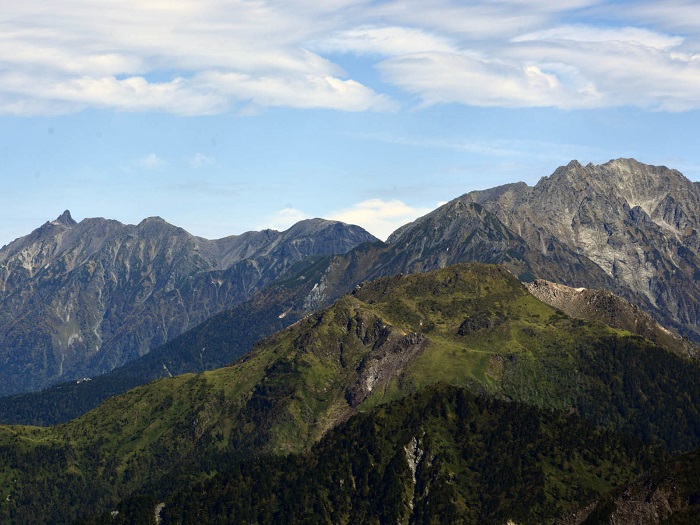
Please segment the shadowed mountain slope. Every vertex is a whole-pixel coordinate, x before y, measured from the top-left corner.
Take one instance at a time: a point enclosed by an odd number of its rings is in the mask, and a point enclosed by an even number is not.
[[[659,466],[634,482],[617,489],[605,497],[595,506],[586,508],[577,515],[577,519],[568,520],[564,525],[689,525],[697,523],[700,512],[700,449],[679,456]]]
[[[615,486],[658,461],[662,455],[641,446],[636,440],[597,430],[574,416],[476,396],[463,389],[438,384],[394,403],[354,417],[330,432],[307,452],[282,458],[265,456],[252,459],[218,458],[216,476],[173,494],[151,489],[117,507],[120,513],[109,520],[116,525],[139,522],[160,509],[161,524],[245,522],[266,523],[387,523],[544,524],[571,512],[578,504],[596,499],[605,487]]]

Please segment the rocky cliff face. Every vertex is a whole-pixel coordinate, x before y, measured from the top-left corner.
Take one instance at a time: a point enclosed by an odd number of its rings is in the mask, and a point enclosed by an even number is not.
[[[216,313],[243,301],[252,293],[279,277],[293,265],[306,258],[345,252],[363,242],[377,240],[361,228],[319,219],[303,221],[284,232],[268,230],[213,240],[198,238],[158,218],[149,218],[134,226],[103,219],[86,219],[77,224],[67,212],[0,250],[0,363],[0,395],[37,389],[57,381],[95,375],[144,354]]]
[[[698,236],[700,228],[700,187],[675,170],[642,164],[632,159],[617,159],[602,165],[583,165],[574,161],[542,179],[533,187],[520,183],[466,194],[395,232],[388,240],[394,252],[386,266],[401,271],[426,270],[466,260],[502,263],[526,281],[536,277],[576,287],[610,289],[645,309],[664,324],[696,339],[700,339],[700,248]]]

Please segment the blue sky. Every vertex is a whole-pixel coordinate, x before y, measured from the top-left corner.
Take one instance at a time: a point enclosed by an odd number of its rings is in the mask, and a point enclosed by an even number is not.
[[[700,180],[700,151],[697,138],[700,121],[700,7],[696,1],[492,0],[488,1],[342,0],[33,0],[6,6],[0,13],[0,246],[70,209],[75,219],[100,216],[134,224],[154,214],[199,236],[214,238],[265,228],[284,229],[303,217],[326,217],[359,224],[382,239],[401,225],[466,192],[520,180],[533,184],[570,160],[598,163],[623,156],[678,169],[692,180]]]

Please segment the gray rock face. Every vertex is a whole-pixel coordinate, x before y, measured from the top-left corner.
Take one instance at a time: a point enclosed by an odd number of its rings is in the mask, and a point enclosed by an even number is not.
[[[421,271],[468,260],[500,263],[527,280],[538,277],[570,286],[611,290],[647,310],[660,322],[694,339],[700,339],[700,248],[698,234],[700,230],[700,187],[675,170],[642,164],[632,159],[617,159],[602,165],[583,165],[574,161],[542,179],[533,187],[520,183],[466,194],[395,232],[388,240],[395,254],[387,264],[400,271]]]
[[[198,238],[158,218],[149,218],[134,226],[99,218],[75,222],[67,211],[54,221],[48,222],[27,236],[0,249],[0,395],[39,389],[55,382],[102,373],[146,353],[209,317],[246,299],[254,292],[280,276],[294,264],[306,258],[346,252],[361,243],[377,240],[359,227],[318,219],[303,221],[284,232],[268,230],[213,240]]]

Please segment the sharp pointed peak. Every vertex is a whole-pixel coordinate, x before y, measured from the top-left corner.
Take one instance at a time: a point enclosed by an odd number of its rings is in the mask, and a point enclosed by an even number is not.
[[[69,210],[65,210],[56,220],[52,221],[52,223],[58,225],[62,225],[72,227],[78,223],[73,219]]]

